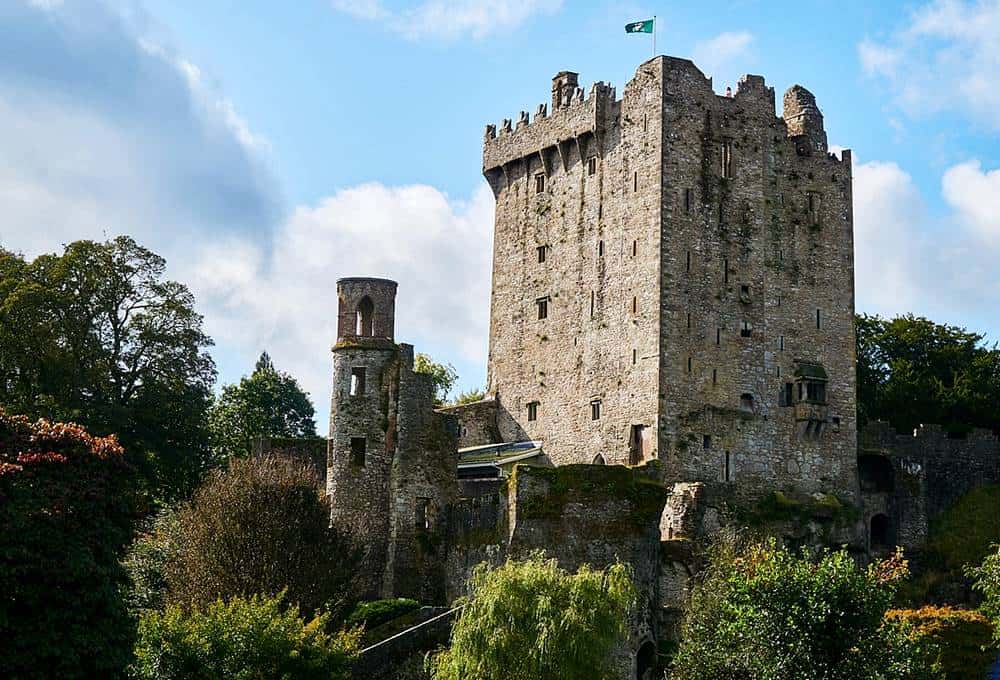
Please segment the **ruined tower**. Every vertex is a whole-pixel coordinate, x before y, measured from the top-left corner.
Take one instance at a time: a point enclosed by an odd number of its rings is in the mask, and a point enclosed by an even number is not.
[[[338,280],[338,337],[333,349],[333,389],[331,403],[327,488],[331,503],[331,523],[362,539],[365,556],[360,572],[368,595],[387,597],[412,597],[427,601],[438,601],[443,587],[442,566],[434,554],[445,534],[445,509],[457,494],[456,467],[457,427],[452,417],[434,411],[433,388],[428,375],[413,373],[413,346],[394,342],[395,281],[370,278],[347,278]]]
[[[745,76],[732,96],[716,95],[708,78],[689,60],[659,56],[641,65],[618,100],[614,88],[596,82],[585,98],[574,73],[561,72],[553,79],[551,114],[541,105],[532,121],[523,111],[517,125],[486,126],[483,170],[496,198],[488,389],[499,405],[499,426],[504,440],[539,439],[553,463],[585,462],[632,463],[660,459],[667,480],[703,481],[731,494],[758,497],[777,488],[833,492],[852,500],[857,497],[853,251],[850,151],[838,158],[828,153],[822,115],[812,94],[796,85],[784,97],[784,118],[776,116],[774,90],[759,76]]]

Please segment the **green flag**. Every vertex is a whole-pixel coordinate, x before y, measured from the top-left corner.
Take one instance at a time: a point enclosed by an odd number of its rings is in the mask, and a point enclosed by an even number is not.
[[[650,19],[626,24],[625,29],[626,33],[653,33],[654,20]]]

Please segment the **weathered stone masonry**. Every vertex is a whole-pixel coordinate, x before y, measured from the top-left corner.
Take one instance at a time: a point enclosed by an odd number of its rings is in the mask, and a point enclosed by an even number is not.
[[[619,101],[611,87],[597,82],[585,98],[574,73],[562,72],[553,79],[552,111],[541,105],[533,121],[523,112],[517,125],[488,126],[484,143],[484,172],[497,198],[488,390],[498,405],[498,427],[504,440],[538,439],[554,463],[603,461],[633,464],[656,457],[664,463],[665,479],[711,482],[728,495],[756,498],[778,486],[833,493],[857,502],[854,343],[853,237],[850,151],[839,159],[828,153],[822,117],[811,93],[796,85],[785,94],[783,118],[776,117],[774,92],[760,76],[745,76],[733,97],[716,96],[709,80],[688,60],[659,56],[641,65]]]

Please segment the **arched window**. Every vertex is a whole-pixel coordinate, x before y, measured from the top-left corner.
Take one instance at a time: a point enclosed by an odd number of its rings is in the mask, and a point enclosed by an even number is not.
[[[876,514],[871,518],[870,529],[870,544],[872,548],[883,547],[889,547],[891,540],[890,521],[888,516],[884,514]]]
[[[605,465],[606,463],[605,459],[602,454],[597,454],[592,461],[592,465]]]
[[[374,313],[374,306],[369,297],[365,296],[358,304],[356,312],[356,335],[364,337],[370,337],[374,335],[373,321]]]

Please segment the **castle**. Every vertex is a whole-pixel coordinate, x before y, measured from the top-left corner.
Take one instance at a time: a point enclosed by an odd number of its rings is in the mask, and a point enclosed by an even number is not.
[[[409,596],[441,605],[462,594],[471,566],[542,548],[568,568],[623,559],[632,565],[642,599],[619,655],[623,677],[643,677],[655,656],[655,642],[671,635],[692,571],[692,542],[727,524],[764,522],[791,541],[846,545],[861,557],[897,544],[919,549],[931,517],[977,484],[1000,481],[1000,444],[991,433],[976,433],[967,441],[951,441],[932,428],[903,437],[877,425],[859,436],[856,407],[851,153],[830,154],[821,113],[811,92],[797,85],[786,91],[778,118],[774,92],[760,76],[747,75],[724,97],[689,60],[660,56],[642,64],[618,100],[614,87],[595,82],[585,97],[574,72],[554,76],[550,104],[485,129],[482,170],[496,198],[487,397],[473,404],[435,409],[430,377],[413,372],[413,347],[394,341],[395,282],[353,277],[338,281],[338,337],[333,349],[333,390],[325,480],[333,521],[365,539],[364,583],[371,596]]]

